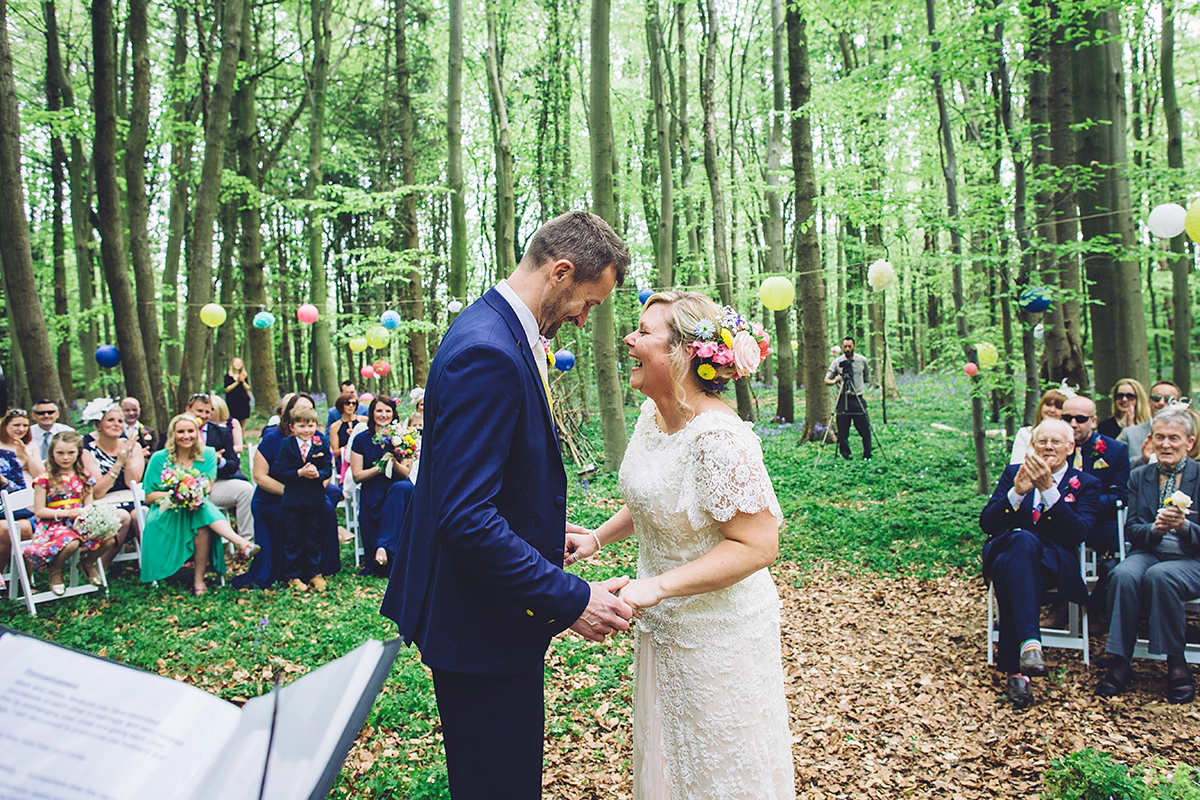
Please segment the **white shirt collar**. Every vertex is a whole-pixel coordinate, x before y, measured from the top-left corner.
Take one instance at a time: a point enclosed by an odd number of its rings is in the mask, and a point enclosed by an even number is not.
[[[527,338],[530,347],[535,353],[540,350],[544,353],[544,349],[541,348],[541,337],[537,322],[532,312],[503,278],[494,288],[502,295],[512,308],[516,315]]]

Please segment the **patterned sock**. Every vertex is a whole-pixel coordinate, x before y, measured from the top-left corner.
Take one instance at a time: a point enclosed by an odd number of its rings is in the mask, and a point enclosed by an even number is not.
[[[1023,642],[1020,649],[1020,654],[1023,655],[1028,650],[1036,648],[1039,652],[1042,648],[1040,641],[1036,639],[1028,639]]]

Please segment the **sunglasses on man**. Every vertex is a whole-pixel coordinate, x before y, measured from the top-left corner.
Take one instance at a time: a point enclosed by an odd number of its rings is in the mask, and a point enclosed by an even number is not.
[[[1063,413],[1061,419],[1068,423],[1074,422],[1081,425],[1086,423],[1093,418],[1093,416],[1077,414],[1067,414]]]

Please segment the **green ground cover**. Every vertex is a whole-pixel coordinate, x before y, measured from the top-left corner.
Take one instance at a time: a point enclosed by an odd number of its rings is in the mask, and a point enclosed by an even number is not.
[[[799,444],[795,427],[759,424],[766,461],[785,515],[779,558],[803,569],[821,560],[868,572],[912,572],[922,577],[975,568],[981,542],[976,519],[983,500],[975,494],[974,461],[970,442],[968,385],[964,379],[923,376],[901,380],[901,398],[888,401],[888,424],[883,424],[877,397],[869,401],[878,444],[872,462],[840,460],[833,445]],[[377,614],[385,583],[356,575],[348,545],[343,550],[343,569],[325,594],[293,594],[290,590],[242,591],[215,588],[202,598],[191,597],[186,580],[151,587],[138,584],[135,570],[115,570],[107,597],[95,595],[47,604],[31,619],[19,604],[0,603],[0,623],[193,684],[235,702],[264,692],[279,671],[288,680],[346,653],[366,638],[387,639],[395,633],[392,624]],[[437,716],[430,683],[415,651],[402,653],[335,788],[334,797],[445,797],[445,767],[433,728]],[[575,677],[548,696],[548,734],[582,742],[627,708],[631,648],[621,639],[596,647],[569,636],[555,640],[548,668]],[[597,526],[619,506],[616,476],[607,474],[571,484],[569,502],[571,520]],[[589,581],[632,572],[636,546],[629,542],[607,549],[585,565]],[[771,419],[774,393],[763,389],[759,398],[762,419]],[[991,441],[994,470],[1006,461],[1008,444]],[[580,759],[599,758],[590,749],[580,746]],[[852,451],[860,452],[859,440],[852,433]],[[954,431],[931,428],[932,422],[950,426]]]

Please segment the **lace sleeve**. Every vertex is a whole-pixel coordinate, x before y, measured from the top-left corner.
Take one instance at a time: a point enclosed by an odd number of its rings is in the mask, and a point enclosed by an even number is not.
[[[740,511],[751,515],[768,509],[777,520],[782,521],[782,514],[756,438],[747,430],[716,429],[701,433],[695,440],[693,475],[683,493],[690,522],[697,528],[703,526],[705,513],[718,522],[726,522]]]

